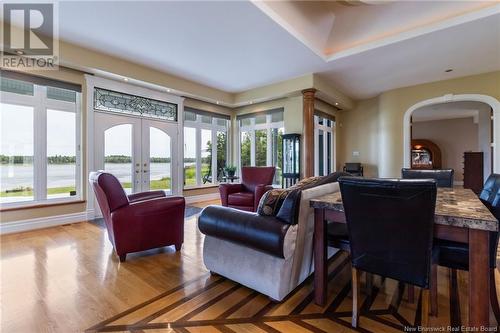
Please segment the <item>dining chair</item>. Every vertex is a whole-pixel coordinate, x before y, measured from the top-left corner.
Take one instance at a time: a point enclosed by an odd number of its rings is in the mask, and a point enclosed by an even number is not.
[[[431,267],[433,263],[433,233],[437,186],[434,180],[365,179],[353,177],[341,177],[339,181],[349,236],[352,270],[353,305],[352,318],[352,326],[357,327],[359,322],[360,308],[360,289],[359,282],[361,273],[366,272],[393,279],[422,288],[421,322],[424,327],[428,324],[429,304],[429,290],[431,283]]]
[[[450,278],[456,277],[456,271],[459,270],[469,271],[469,251],[468,244],[464,243],[440,240],[435,243],[439,252],[438,261],[438,265],[449,268],[450,270]],[[482,190],[479,196],[481,200],[488,208],[498,221],[500,218],[500,174],[491,174],[486,181]],[[497,265],[497,251],[499,239],[499,231],[490,233],[490,242],[489,247],[490,253],[490,303],[497,322],[500,324],[500,308],[498,300],[495,279],[495,272]],[[432,294],[431,305],[431,309],[437,313],[437,292]],[[437,289],[437,281],[434,280],[431,289]]]
[[[453,187],[454,169],[415,169],[403,168],[401,172],[403,179],[434,179],[437,183],[437,187]]]

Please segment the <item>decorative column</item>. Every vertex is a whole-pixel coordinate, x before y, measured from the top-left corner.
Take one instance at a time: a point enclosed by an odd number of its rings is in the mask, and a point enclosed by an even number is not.
[[[316,89],[312,88],[302,91],[303,97],[303,134],[304,168],[304,178],[310,177],[314,175],[314,105]]]

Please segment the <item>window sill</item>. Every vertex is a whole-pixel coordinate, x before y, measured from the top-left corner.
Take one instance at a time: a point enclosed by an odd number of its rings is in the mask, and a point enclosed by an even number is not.
[[[32,209],[50,207],[60,206],[64,205],[77,204],[86,203],[86,200],[78,199],[72,199],[70,200],[49,200],[42,202],[33,203],[17,204],[5,204],[4,206],[0,206],[0,212],[15,211],[19,210]]]

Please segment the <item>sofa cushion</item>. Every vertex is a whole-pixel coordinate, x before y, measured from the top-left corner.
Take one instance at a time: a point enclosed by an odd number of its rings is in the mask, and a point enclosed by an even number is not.
[[[228,196],[228,203],[229,205],[240,206],[252,206],[253,208],[254,202],[254,194],[250,192],[236,192],[238,193],[233,193],[229,195]]]
[[[236,243],[277,257],[284,258],[284,248],[285,238],[290,227],[290,225],[282,222],[274,217],[266,217],[253,213],[238,210],[232,208],[212,205],[205,208],[201,213],[198,220],[198,227],[203,234],[211,236]]]

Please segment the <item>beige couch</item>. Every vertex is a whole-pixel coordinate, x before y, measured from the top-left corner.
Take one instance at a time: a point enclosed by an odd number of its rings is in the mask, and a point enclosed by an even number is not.
[[[275,300],[281,301],[314,271],[313,254],[313,243],[314,217],[313,210],[309,205],[309,200],[326,194],[339,191],[338,183],[336,182],[310,188],[302,191],[299,209],[298,223],[289,227],[286,233],[283,244],[283,258],[262,252],[237,243],[210,236],[205,236],[203,255],[204,262],[208,270],[219,274],[266,295]],[[339,250],[329,247],[328,252],[329,258]]]

